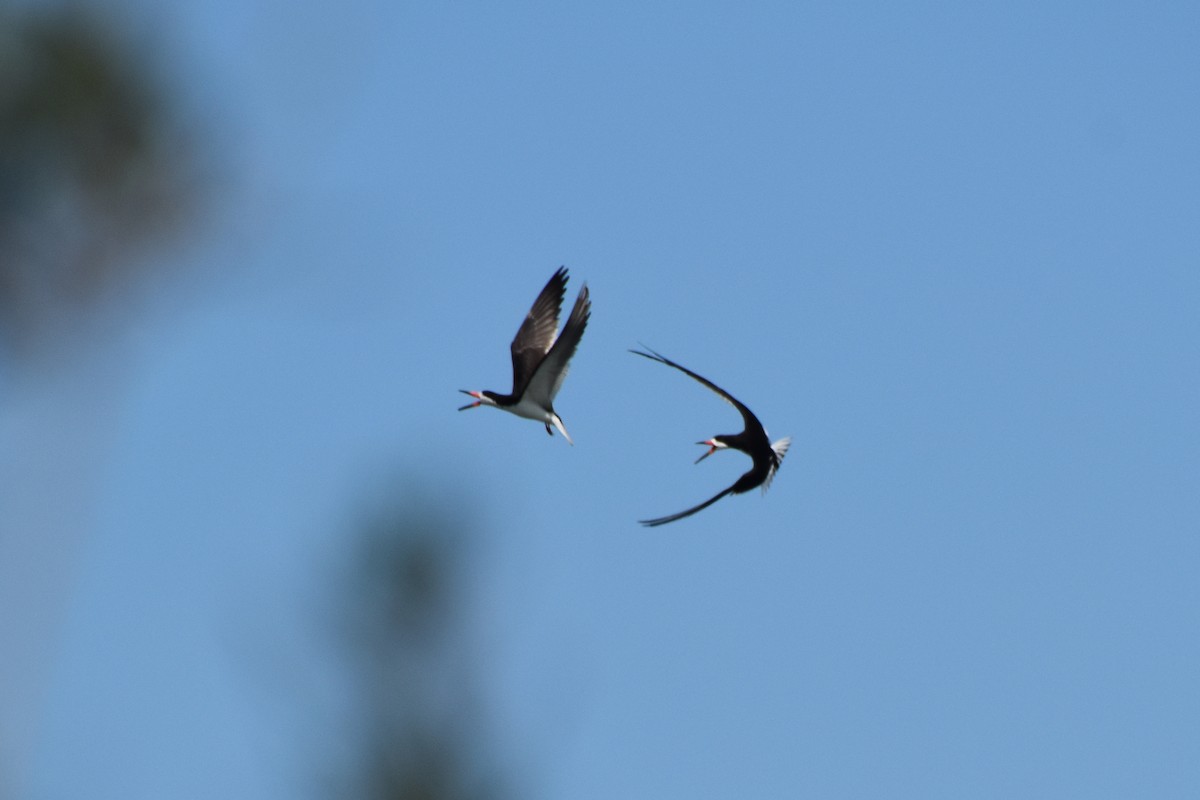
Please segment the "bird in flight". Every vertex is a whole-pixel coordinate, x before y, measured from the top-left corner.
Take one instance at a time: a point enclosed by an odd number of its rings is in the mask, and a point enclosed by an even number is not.
[[[475,402],[460,407],[459,411],[484,406],[493,406],[525,418],[543,422],[548,434],[553,435],[552,425],[559,430],[569,443],[573,443],[552,403],[568,372],[569,362],[576,350],[590,317],[590,298],[586,284],[581,288],[569,317],[560,334],[555,337],[567,280],[567,269],[561,266],[549,280],[538,296],[512,342],[513,386],[511,394],[502,394],[488,390],[477,391],[459,390],[475,398]]]
[[[744,430],[737,434],[718,435],[698,443],[710,448],[696,460],[696,464],[718,450],[730,448],[742,451],[752,459],[752,466],[732,485],[706,501],[679,513],[648,520],[640,520],[641,524],[650,527],[673,522],[701,511],[727,495],[744,493],[760,485],[765,493],[790,446],[790,436],[771,443],[765,430],[754,414],[743,404],[727,392],[705,378],[647,348],[648,352],[634,350],[630,352],[677,369],[704,385],[735,407],[744,419]]]

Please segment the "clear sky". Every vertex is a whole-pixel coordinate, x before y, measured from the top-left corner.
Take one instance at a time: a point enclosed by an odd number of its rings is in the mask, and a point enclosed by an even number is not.
[[[364,485],[395,469],[469,505],[480,522],[470,584],[483,694],[504,770],[529,798],[1198,797],[1200,779],[1200,7],[1188,2],[784,3],[287,3],[189,0],[128,5],[140,35],[168,68],[221,175],[210,214],[194,238],[166,255],[186,266],[187,281],[154,287],[106,345],[0,400],[9,527],[54,543],[55,556],[24,554],[54,579],[43,626],[8,625],[30,694],[8,711],[11,782],[21,798],[303,797],[310,753],[338,750],[337,733],[283,701],[277,683],[332,684],[306,631],[325,565],[338,561]],[[576,445],[494,409],[458,414],[459,389],[509,389],[508,343],[537,292],[560,264],[592,289],[593,317],[557,404]],[[642,341],[732,391],[792,447],[769,493],[728,498],[690,519],[648,531],[634,521],[682,510],[732,483],[749,461],[725,452],[694,466],[698,440],[739,430],[737,413],[683,375],[625,353]],[[0,572],[17,596],[30,571],[13,559]]]

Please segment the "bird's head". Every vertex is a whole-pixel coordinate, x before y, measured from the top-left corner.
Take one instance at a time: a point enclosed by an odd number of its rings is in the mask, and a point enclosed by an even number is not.
[[[722,436],[715,436],[713,438],[696,443],[710,448],[697,459],[695,463],[697,464],[704,459],[718,450],[726,448],[730,446],[724,441],[726,437]]]
[[[475,398],[475,402],[463,406],[458,409],[460,411],[486,405],[496,406],[495,393],[487,390],[477,391],[459,390],[463,393]]]

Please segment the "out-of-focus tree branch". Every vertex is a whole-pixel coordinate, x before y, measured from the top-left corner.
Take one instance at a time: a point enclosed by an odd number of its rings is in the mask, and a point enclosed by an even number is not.
[[[347,582],[338,640],[344,644],[356,705],[352,725],[362,736],[357,762],[342,767],[337,796],[374,800],[460,800],[505,797],[488,759],[488,736],[475,686],[479,665],[472,655],[463,617],[466,589],[464,564],[470,544],[469,528],[460,512],[397,485],[395,495],[403,499],[377,509],[366,522]]]
[[[137,258],[139,247],[176,228],[193,208],[197,194],[191,141],[182,133],[174,105],[151,75],[159,74],[98,19],[71,7],[64,10],[0,10],[0,349],[17,358],[79,311],[121,292],[136,269],[148,267],[150,260]]]
[[[111,354],[99,348],[85,348],[101,358],[81,361],[56,358],[66,350],[81,351],[103,327],[92,323],[123,314],[138,294],[140,280],[176,262],[150,259],[150,246],[178,231],[197,209],[201,184],[193,139],[184,133],[179,95],[167,90],[162,66],[118,34],[120,20],[98,7],[93,14],[71,2],[0,4],[0,402],[6,406],[0,460],[0,639],[0,796],[20,795],[35,745],[36,731],[79,541],[86,528],[121,374],[101,362]],[[18,386],[8,380],[21,366],[31,371],[52,364],[74,367],[57,373],[66,379]]]

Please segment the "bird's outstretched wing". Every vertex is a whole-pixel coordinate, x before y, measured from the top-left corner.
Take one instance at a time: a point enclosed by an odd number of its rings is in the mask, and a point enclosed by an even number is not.
[[[554,343],[562,301],[565,293],[567,278],[567,269],[561,266],[549,280],[536,299],[511,344],[511,351],[513,367],[513,394],[519,396],[532,376],[538,365]]]
[[[536,367],[529,380],[526,392],[528,397],[545,407],[551,406],[569,370],[569,363],[579,344],[590,317],[590,294],[586,283],[581,289],[566,323],[561,333],[555,341],[549,352]]]
[[[652,527],[672,522],[694,514],[706,508],[732,492],[735,487],[731,486],[703,503],[681,512],[667,516],[648,520],[643,520],[639,521],[643,526]]]
[[[736,408],[742,416],[747,431],[764,431],[763,426],[754,414],[743,404],[726,391],[707,379],[656,352],[650,348],[643,345],[649,353],[632,349],[628,351],[674,368],[686,374],[702,384],[717,394]]]

